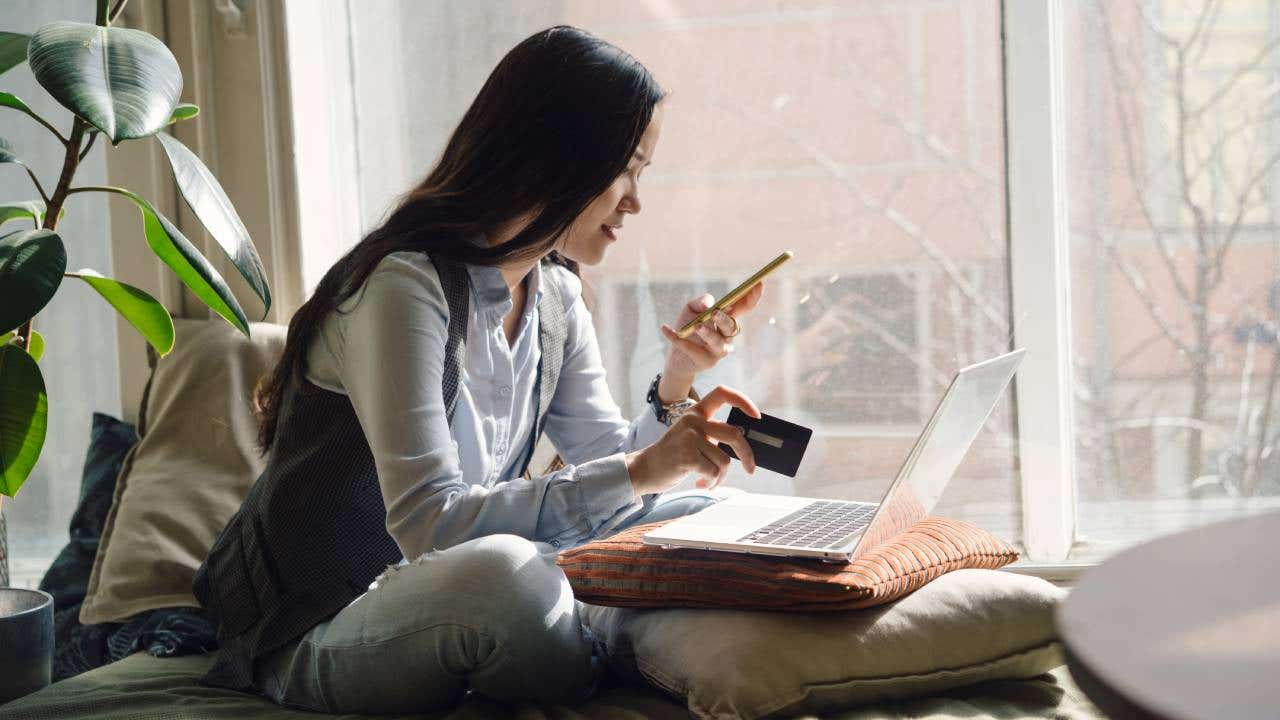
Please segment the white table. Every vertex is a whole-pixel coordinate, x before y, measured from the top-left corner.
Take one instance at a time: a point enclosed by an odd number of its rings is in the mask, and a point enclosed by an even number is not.
[[[1113,717],[1227,720],[1234,718],[1280,718],[1280,513],[1222,522],[1152,540],[1122,552],[1085,573],[1057,612],[1057,623],[1074,679],[1097,705]]]

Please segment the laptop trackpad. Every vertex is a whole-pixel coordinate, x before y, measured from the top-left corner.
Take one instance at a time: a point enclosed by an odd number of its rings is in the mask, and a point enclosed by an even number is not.
[[[645,535],[650,540],[660,540],[664,538],[679,538],[689,540],[704,540],[724,542],[736,542],[739,538],[771,521],[789,514],[793,509],[752,503],[745,497],[719,503],[690,516],[679,519]]]

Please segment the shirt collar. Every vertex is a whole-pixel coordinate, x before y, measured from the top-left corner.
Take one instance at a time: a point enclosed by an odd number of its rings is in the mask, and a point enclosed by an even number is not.
[[[469,276],[474,298],[481,308],[488,310],[498,310],[500,315],[504,315],[512,309],[513,298],[499,268],[495,266],[465,263]],[[541,261],[535,263],[526,277],[528,296],[526,300],[525,313],[538,304],[543,296],[541,277]],[[470,241],[476,244],[477,238]]]

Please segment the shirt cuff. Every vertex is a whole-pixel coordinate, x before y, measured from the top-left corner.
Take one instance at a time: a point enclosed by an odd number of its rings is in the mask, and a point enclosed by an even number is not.
[[[646,405],[636,422],[634,449],[646,448],[662,438],[669,427],[657,419],[654,408],[650,405]]]
[[[625,453],[620,452],[605,457],[578,464],[575,469],[575,476],[584,500],[586,512],[593,530],[615,515],[620,509],[640,501],[636,498],[625,460]]]

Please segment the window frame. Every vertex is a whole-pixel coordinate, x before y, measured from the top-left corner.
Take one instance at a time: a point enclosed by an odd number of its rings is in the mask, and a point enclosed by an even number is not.
[[[1076,539],[1076,504],[1072,382],[1072,338],[1069,241],[1065,167],[1066,140],[1063,63],[1063,8],[1060,0],[1003,0],[1002,9],[1003,76],[1005,92],[1006,215],[1010,281],[1011,338],[1013,346],[1035,349],[1026,355],[1014,382],[1026,570],[1041,568],[1044,575],[1073,576],[1071,569],[1089,565],[1065,562]]]

